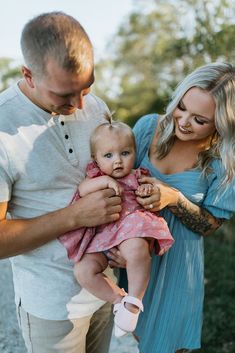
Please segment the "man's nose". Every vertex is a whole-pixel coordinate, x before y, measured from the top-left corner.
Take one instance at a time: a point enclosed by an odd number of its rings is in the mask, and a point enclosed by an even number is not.
[[[80,95],[79,95],[72,97],[70,101],[71,106],[75,107],[79,109],[83,109],[84,105],[84,96]]]

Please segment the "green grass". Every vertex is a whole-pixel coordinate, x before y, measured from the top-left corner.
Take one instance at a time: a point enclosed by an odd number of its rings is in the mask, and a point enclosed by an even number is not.
[[[202,341],[202,348],[195,352],[206,353],[235,353],[235,230],[227,236],[224,232],[219,232],[205,239],[205,293],[204,316],[203,334]]]

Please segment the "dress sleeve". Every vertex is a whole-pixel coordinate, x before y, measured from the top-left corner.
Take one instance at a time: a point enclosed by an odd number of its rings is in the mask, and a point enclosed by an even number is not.
[[[156,114],[152,114],[144,116],[138,120],[133,129],[136,141],[137,151],[136,155],[135,168],[139,167],[143,159],[151,144],[153,135],[155,130],[156,126],[157,117]]]
[[[143,176],[151,176],[151,175],[148,169],[146,168],[138,168],[134,171],[136,172],[134,173],[137,179],[141,178]]]
[[[203,202],[203,207],[209,211],[212,215],[218,218],[230,219],[235,211],[235,177],[233,180],[228,186],[223,187],[219,186],[224,176],[224,170],[219,160],[217,160],[212,163],[213,171],[208,177],[209,181],[209,188],[206,196]]]
[[[89,178],[93,178],[104,175],[104,174],[100,169],[96,163],[95,161],[90,161],[87,166],[86,169],[86,174]]]

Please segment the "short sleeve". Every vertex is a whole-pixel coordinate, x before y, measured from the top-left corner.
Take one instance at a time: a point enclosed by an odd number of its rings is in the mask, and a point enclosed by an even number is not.
[[[0,143],[0,202],[2,202],[9,201],[11,197],[11,193],[13,180],[11,175],[10,166],[9,160],[5,151],[2,145]]]
[[[224,176],[224,170],[220,161],[218,159],[212,163],[213,171],[208,177],[209,181],[209,188],[206,196],[203,202],[203,207],[209,211],[212,215],[218,218],[230,219],[235,211],[235,177],[233,180],[228,186],[224,187],[220,186],[222,180]]]
[[[85,100],[88,102],[85,108],[86,109],[88,109],[89,113],[92,113],[96,115],[96,117],[98,116],[100,117],[102,122],[104,122],[106,119],[106,114],[110,115],[110,111],[108,107],[104,101],[100,98],[92,93],[89,93],[89,94],[85,96]]]
[[[96,177],[105,175],[98,166],[96,162],[94,161],[90,161],[87,166],[86,169],[86,175],[90,178],[94,178]]]
[[[139,167],[143,159],[151,144],[154,133],[156,128],[157,120],[157,115],[155,114],[152,114],[144,116],[138,120],[133,129],[136,141],[137,151],[136,155],[135,168]]]

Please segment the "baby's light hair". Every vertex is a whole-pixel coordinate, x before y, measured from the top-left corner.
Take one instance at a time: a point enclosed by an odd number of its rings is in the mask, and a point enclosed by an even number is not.
[[[110,133],[119,135],[119,134],[123,136],[124,135],[128,138],[133,145],[135,152],[136,150],[136,146],[135,137],[132,130],[126,123],[118,121],[113,121],[112,119],[112,115],[109,115],[109,121],[103,123],[96,128],[93,132],[90,139],[90,144],[91,154],[92,158],[94,158],[96,151],[96,145],[104,133],[105,134]]]
[[[111,123],[115,120],[113,120],[113,116],[115,113],[115,111],[110,112],[106,111],[104,114],[104,116],[108,123],[109,121],[109,124],[113,124]]]

